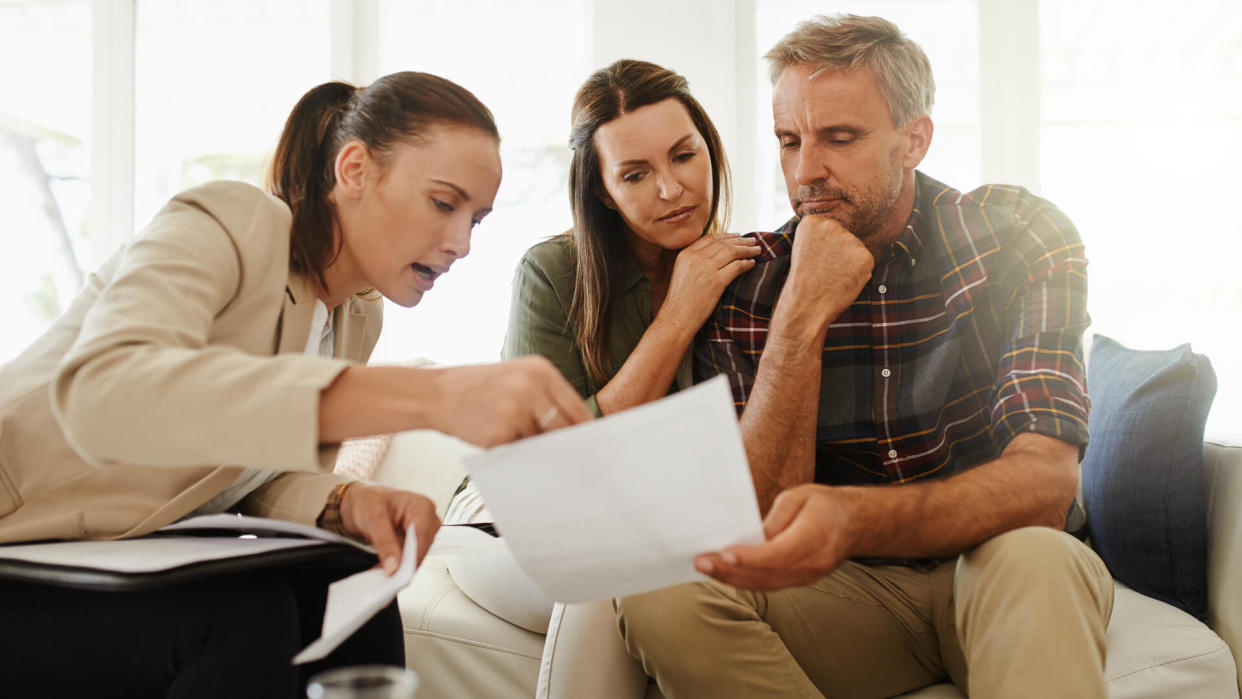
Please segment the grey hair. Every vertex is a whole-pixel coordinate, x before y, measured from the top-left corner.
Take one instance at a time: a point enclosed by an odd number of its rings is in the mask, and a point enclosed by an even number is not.
[[[865,66],[873,70],[896,127],[902,127],[918,116],[930,114],[934,99],[935,85],[929,60],[919,45],[904,35],[896,25],[880,17],[845,15],[819,15],[801,23],[763,56],[769,63],[770,80],[775,84],[784,70],[792,65],[805,64],[817,67],[816,71],[833,69],[850,71]]]

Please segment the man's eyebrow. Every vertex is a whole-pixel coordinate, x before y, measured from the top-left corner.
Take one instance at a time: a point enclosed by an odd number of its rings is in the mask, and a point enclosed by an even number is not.
[[[838,133],[845,133],[853,135],[859,135],[865,133],[865,129],[857,126],[845,124],[834,124],[817,129],[817,133],[823,134]]]
[[[451,182],[442,179],[430,178],[431,182],[443,185],[453,189],[464,202],[470,202],[470,197],[466,191],[459,186]]]

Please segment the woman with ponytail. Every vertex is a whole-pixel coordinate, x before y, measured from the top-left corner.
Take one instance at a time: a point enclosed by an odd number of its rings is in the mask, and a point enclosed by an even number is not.
[[[432,502],[418,494],[345,479],[331,473],[336,447],[342,439],[430,427],[485,447],[590,418],[578,394],[545,359],[443,369],[364,366],[380,330],[381,295],[405,307],[414,306],[470,247],[471,229],[490,211],[501,177],[497,130],[489,110],[461,86],[431,75],[407,72],[386,76],[363,90],[337,81],[314,88],[293,108],[273,157],[268,193],[238,182],[216,182],[182,192],[90,279],[67,312],[25,352],[0,369],[0,543],[137,537],[193,515],[235,511],[314,524],[372,544],[389,574],[397,568],[406,527],[415,526],[420,560],[439,527]],[[340,664],[403,664],[402,631],[394,602],[327,658],[298,671],[290,657],[319,634],[327,583],[349,571],[278,570],[221,576],[139,592],[101,592],[0,580],[2,694],[14,696],[299,697],[304,674]]]

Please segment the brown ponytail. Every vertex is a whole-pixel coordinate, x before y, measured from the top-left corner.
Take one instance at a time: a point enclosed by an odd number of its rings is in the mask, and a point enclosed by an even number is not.
[[[382,77],[364,89],[342,82],[328,82],[311,89],[295,105],[286,122],[272,160],[267,179],[268,190],[289,205],[293,215],[289,263],[294,272],[311,277],[321,288],[327,285],[322,273],[339,255],[339,241],[335,239],[336,209],[328,197],[335,185],[334,163],[341,146],[353,139],[363,142],[374,157],[382,158],[399,142],[418,141],[432,125],[445,124],[477,128],[498,139],[499,134],[491,113],[471,92],[450,81],[427,73],[401,72]]]

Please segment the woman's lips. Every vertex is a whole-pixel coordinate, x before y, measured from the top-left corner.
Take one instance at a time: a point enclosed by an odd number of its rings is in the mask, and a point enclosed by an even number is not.
[[[687,206],[675,210],[659,218],[659,221],[667,223],[680,223],[688,220],[695,210],[696,206]]]
[[[434,285],[434,280],[443,273],[438,272],[434,269],[417,263],[413,263],[409,266],[414,270],[416,280],[420,283],[419,285],[425,287],[423,291],[430,290]]]

